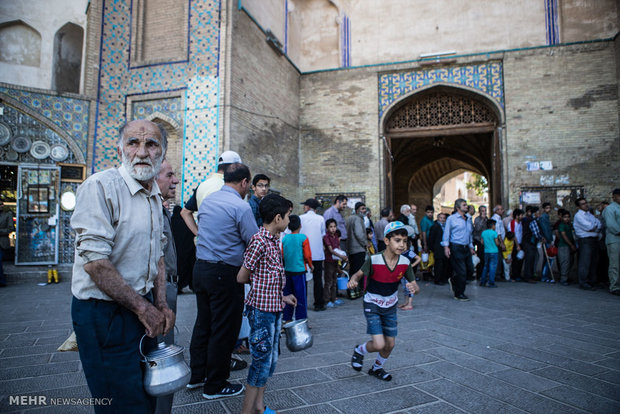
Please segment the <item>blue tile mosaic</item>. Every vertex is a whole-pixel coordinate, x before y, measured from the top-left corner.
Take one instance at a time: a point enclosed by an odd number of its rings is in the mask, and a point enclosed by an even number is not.
[[[218,148],[218,108],[220,92],[219,77],[219,54],[221,1],[207,0],[189,0],[189,53],[187,61],[166,63],[147,66],[129,67],[129,58],[131,38],[132,6],[131,0],[103,0],[103,8],[97,118],[96,120],[93,171],[100,171],[119,164],[116,152],[116,140],[118,127],[141,111],[147,116],[156,111],[165,114],[183,126],[184,151],[183,164],[182,196],[185,201],[202,179],[197,172],[214,170]],[[148,95],[182,90],[182,98],[164,99],[160,98],[149,100]],[[126,96],[133,96],[133,114],[127,114]],[[134,98],[145,94],[145,101]]]
[[[404,96],[420,88],[439,83],[444,83],[465,86],[479,90],[492,97],[503,109],[504,105],[503,80],[503,67],[501,62],[489,62],[485,63],[432,69],[422,69],[414,71],[380,74],[379,79],[379,116],[381,117],[389,106]]]
[[[4,87],[0,87],[0,92],[5,94],[27,107],[39,115],[48,119],[66,132],[76,143],[82,152],[82,156],[86,158],[88,143],[89,110],[90,101],[51,94],[47,94],[23,90]]]

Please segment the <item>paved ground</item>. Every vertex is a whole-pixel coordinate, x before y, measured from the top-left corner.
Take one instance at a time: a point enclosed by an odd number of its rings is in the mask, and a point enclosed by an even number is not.
[[[368,356],[362,374],[352,370],[349,364],[352,348],[366,338],[360,301],[348,302],[341,308],[309,314],[315,344],[306,351],[291,354],[284,346],[276,373],[268,384],[266,402],[271,407],[285,413],[424,413],[577,412],[620,413],[620,300],[604,291],[587,292],[571,287],[501,283],[498,289],[481,288],[471,284],[466,288],[472,302],[462,303],[451,299],[448,288],[422,283],[422,293],[414,300],[415,310],[407,312],[399,311],[399,333],[395,350],[385,366],[395,377],[388,384],[365,374],[374,359]],[[29,281],[0,290],[0,412],[24,411],[24,407],[9,405],[9,396],[89,397],[77,353],[54,352],[70,332],[70,291],[68,282],[41,287]],[[206,402],[199,391],[181,391],[175,397],[175,413],[236,413],[240,411],[242,397]],[[182,295],[179,301],[179,345],[188,346],[195,315],[195,295]],[[28,410],[59,413],[88,412],[93,409],[76,406],[52,407],[28,406]],[[233,380],[244,381],[245,371],[233,373]]]

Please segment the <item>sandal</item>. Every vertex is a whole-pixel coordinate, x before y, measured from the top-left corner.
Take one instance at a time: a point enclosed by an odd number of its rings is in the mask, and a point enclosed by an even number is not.
[[[383,368],[380,368],[376,370],[372,368],[368,371],[369,375],[370,375],[385,381],[390,381],[392,378],[391,374],[387,373]]]
[[[246,361],[238,359],[237,359],[233,357],[230,361],[230,370],[232,371],[236,371],[245,369],[248,365]]]
[[[357,352],[355,348],[351,359],[351,365],[353,369],[357,371],[361,371],[363,364],[364,355],[361,354]]]

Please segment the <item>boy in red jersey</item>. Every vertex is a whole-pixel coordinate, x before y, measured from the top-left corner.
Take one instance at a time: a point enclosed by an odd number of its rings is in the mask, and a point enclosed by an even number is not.
[[[355,347],[351,361],[351,367],[357,371],[362,369],[364,355],[370,352],[378,352],[374,365],[369,371],[369,374],[385,381],[390,381],[393,377],[383,369],[384,364],[394,348],[397,331],[397,314],[398,288],[401,280],[404,276],[409,282],[406,286],[409,291],[413,293],[415,288],[414,282],[415,278],[411,268],[409,259],[401,255],[406,250],[408,233],[403,223],[399,221],[388,223],[384,230],[385,251],[368,258],[360,270],[353,275],[348,284],[348,288],[353,289],[358,286],[358,282],[364,275],[369,279],[365,295],[363,300],[364,314],[367,320],[367,333],[371,335],[371,340]]]

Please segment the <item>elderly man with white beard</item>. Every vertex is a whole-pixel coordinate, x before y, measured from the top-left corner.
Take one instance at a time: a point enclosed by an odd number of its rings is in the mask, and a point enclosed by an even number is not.
[[[78,188],[76,206],[70,222],[76,233],[75,257],[72,282],[72,317],[82,364],[90,392],[94,398],[110,398],[111,406],[94,406],[95,412],[153,413],[156,401],[144,391],[140,362],[139,345],[144,334],[151,339],[168,332],[174,327],[175,315],[166,303],[166,286],[163,250],[165,243],[160,190],[155,180],[166,152],[167,140],[164,128],[148,120],[134,120],[121,127],[118,150],[123,165],[92,175]],[[154,341],[150,339],[145,346],[152,346]]]

